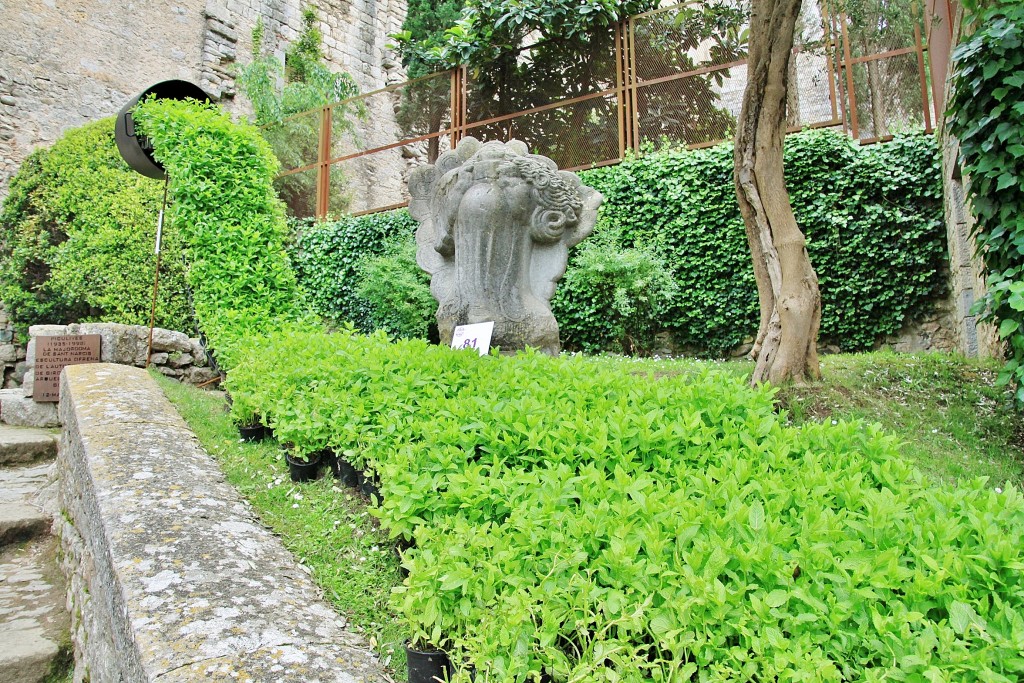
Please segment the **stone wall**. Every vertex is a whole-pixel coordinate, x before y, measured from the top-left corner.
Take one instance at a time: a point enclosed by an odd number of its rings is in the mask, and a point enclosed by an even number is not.
[[[954,332],[957,348],[968,357],[1003,357],[1003,348],[996,329],[992,324],[978,322],[977,316],[971,314],[971,308],[976,300],[984,296],[986,290],[981,260],[974,256],[975,243],[971,235],[974,225],[964,187],[970,181],[961,176],[959,161],[959,142],[945,132],[944,118],[939,121],[937,134],[941,145],[945,220],[950,261],[950,283]],[[961,7],[956,6],[952,34],[955,38],[960,35],[960,24],[963,12]],[[950,81],[947,77],[945,92],[948,101]],[[932,30],[946,30],[944,26]]]
[[[25,0],[21,2],[5,2],[0,13],[0,34],[7,37],[0,55],[0,198],[6,196],[8,180],[31,149],[54,142],[65,130],[116,113],[130,97],[154,82],[175,78],[195,79],[202,58],[203,0],[151,0],[140,2],[94,0],[74,3],[63,0]]]
[[[61,562],[68,579],[68,600],[76,658],[75,683],[240,681],[382,683],[389,680],[364,639],[346,628],[345,620],[323,601],[311,579],[230,485],[149,375],[143,370],[117,365],[97,364],[68,367],[62,374],[60,413],[64,425],[56,466],[59,511],[53,527],[61,542]]]
[[[248,106],[236,93],[233,75],[236,63],[250,61],[252,27],[263,16],[271,49],[278,54],[300,33],[303,0],[89,0],[73,3],[62,0],[27,0],[0,6],[0,35],[18,38],[6,40],[0,55],[0,200],[6,196],[9,181],[26,155],[36,147],[51,144],[67,129],[116,113],[128,99],[155,82],[183,78],[197,83],[236,112],[247,112]],[[336,68],[351,72],[362,91],[372,91],[404,78],[399,62],[386,48],[388,34],[399,30],[405,14],[405,0],[308,0],[320,10],[326,58]],[[380,125],[391,125],[395,114],[386,108],[370,113]]]
[[[15,388],[20,386],[26,370],[26,348],[21,344],[17,343],[13,321],[9,319],[4,304],[0,301],[0,365],[2,365],[2,377],[0,377],[0,388]]]
[[[22,389],[25,397],[31,397],[34,389],[34,362],[36,338],[42,336],[83,335],[99,335],[101,339],[101,362],[142,367],[146,366],[149,343],[149,327],[109,323],[82,323],[65,325],[37,325],[29,328],[30,339],[26,352]],[[152,346],[154,352],[150,358],[150,364],[163,375],[194,384],[204,384],[220,375],[209,367],[205,351],[198,339],[190,338],[183,333],[159,328],[154,328]]]

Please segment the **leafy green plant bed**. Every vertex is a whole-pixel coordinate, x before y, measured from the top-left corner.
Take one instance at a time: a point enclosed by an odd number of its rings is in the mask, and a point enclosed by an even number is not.
[[[470,667],[487,680],[524,681],[546,674],[557,680],[957,680],[1012,681],[1024,672],[1024,590],[1021,583],[1024,500],[1013,483],[990,488],[981,480],[939,486],[902,459],[900,440],[861,420],[844,420],[839,409],[820,421],[778,412],[774,390],[748,388],[736,365],[655,364],[532,355],[478,357],[412,341],[288,330],[272,339],[253,340],[228,379],[232,394],[252,402],[282,438],[310,451],[331,446],[356,465],[380,474],[383,506],[372,511],[392,537],[414,543],[403,557],[409,574],[392,599],[414,644],[442,646],[455,659],[458,680],[468,680]],[[878,385],[893,386],[899,369]]]

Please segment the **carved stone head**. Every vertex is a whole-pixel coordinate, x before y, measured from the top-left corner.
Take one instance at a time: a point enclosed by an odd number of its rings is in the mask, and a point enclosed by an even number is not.
[[[530,154],[520,141],[483,143],[471,137],[463,139],[457,148],[442,155],[435,165],[416,168],[410,179],[410,213],[419,223],[417,261],[431,276],[431,291],[439,303],[437,318],[442,343],[449,343],[456,325],[495,321],[492,343],[509,352],[532,346],[556,355],[559,350],[558,327],[548,303],[566,267],[567,251],[592,232],[603,196],[582,184],[574,173],[557,170],[556,164],[546,157]]]

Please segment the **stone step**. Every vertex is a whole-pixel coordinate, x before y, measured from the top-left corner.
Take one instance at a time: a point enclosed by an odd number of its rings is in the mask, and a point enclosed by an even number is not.
[[[0,423],[0,466],[15,464],[25,464],[55,459],[58,434],[56,430],[27,427],[17,427]]]
[[[35,683],[69,670],[71,662],[70,621],[66,608],[65,584],[56,564],[56,539],[47,536],[32,542],[4,548],[0,553],[0,664],[0,683]]]
[[[44,535],[48,532],[52,519],[51,515],[46,512],[39,496],[48,481],[48,474],[52,463],[43,463],[30,466],[0,468],[0,547]]]
[[[10,425],[28,427],[57,427],[59,424],[56,403],[37,403],[30,398],[25,397],[22,389],[2,389],[0,393],[0,422]]]

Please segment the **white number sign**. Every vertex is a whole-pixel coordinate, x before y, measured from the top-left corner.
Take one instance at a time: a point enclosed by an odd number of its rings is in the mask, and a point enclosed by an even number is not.
[[[477,349],[481,356],[489,353],[489,348],[494,325],[494,321],[458,326],[454,330],[451,348],[456,349],[467,349],[472,348]]]

